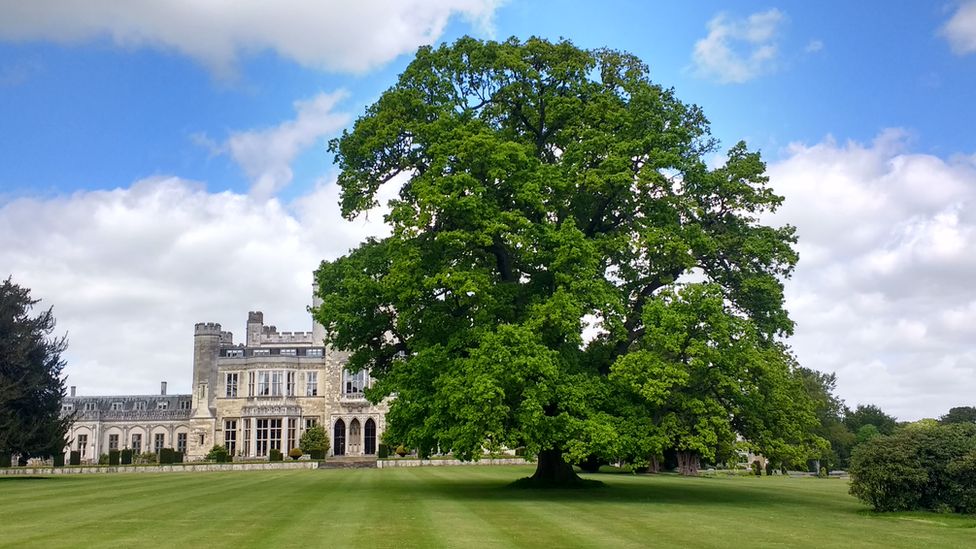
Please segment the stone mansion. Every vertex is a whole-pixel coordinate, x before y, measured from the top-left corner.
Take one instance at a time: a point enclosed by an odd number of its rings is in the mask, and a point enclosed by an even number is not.
[[[371,405],[362,394],[370,382],[367,372],[351,373],[345,370],[345,355],[324,345],[325,329],[314,321],[312,332],[278,332],[275,326],[265,326],[262,312],[249,312],[244,343],[234,344],[233,334],[215,323],[196,323],[194,330],[192,394],[168,395],[163,381],[159,395],[109,396],[76,396],[75,386],[63,401],[64,413],[75,412],[75,420],[68,434],[68,449],[81,451],[83,461],[93,461],[110,450],[129,448],[140,454],[171,447],[184,452],[188,461],[203,459],[213,445],[222,445],[237,458],[265,458],[273,448],[285,453],[296,447],[305,428],[323,424],[331,439],[330,455],[374,456],[385,425],[386,404]]]

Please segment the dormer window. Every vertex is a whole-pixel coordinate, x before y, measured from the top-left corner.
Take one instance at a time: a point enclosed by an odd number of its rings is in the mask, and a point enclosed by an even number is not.
[[[158,401],[156,409],[162,411],[169,409],[168,408],[168,401]]]
[[[86,402],[85,405],[84,410],[87,411],[95,411],[96,409],[96,403],[94,402]]]
[[[110,410],[113,411],[122,411],[123,407],[123,403],[121,402],[112,402],[111,405]]]

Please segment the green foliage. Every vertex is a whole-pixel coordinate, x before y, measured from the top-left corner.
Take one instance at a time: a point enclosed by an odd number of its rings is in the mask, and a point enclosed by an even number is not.
[[[844,422],[843,414],[846,408],[843,401],[835,394],[837,381],[834,373],[829,374],[801,367],[796,370],[806,393],[812,402],[814,414],[818,420],[813,433],[828,443],[811,449],[799,462],[814,459],[820,461],[824,469],[847,467],[851,450],[855,444],[855,436]]]
[[[870,440],[875,437],[881,434],[876,426],[870,423],[861,426],[856,433],[856,444],[859,445]]]
[[[205,457],[206,460],[221,463],[230,461],[228,452],[225,446],[221,445],[214,445],[208,452]]]
[[[277,449],[269,449],[269,461],[274,462],[278,462],[283,461],[283,455],[281,451]]]
[[[878,511],[896,511],[919,510],[967,512],[976,511],[976,483],[976,424],[951,424],[947,425],[923,425],[896,431],[892,436],[877,436],[858,446],[853,453],[850,470],[851,480],[851,493]]]
[[[12,467],[12,457],[10,453],[4,452],[0,452],[0,467]]]
[[[159,457],[156,453],[149,451],[142,453],[137,456],[137,463],[143,464],[157,463]]]
[[[109,450],[108,457],[108,465],[116,466],[120,465],[120,450]]]
[[[132,464],[133,460],[133,450],[129,449],[123,449],[120,454],[120,461],[121,465],[127,465]]]
[[[389,446],[384,443],[380,443],[378,446],[377,456],[379,459],[383,459],[388,458],[390,453]]]
[[[324,427],[320,425],[316,425],[304,431],[300,439],[300,449],[305,453],[310,454],[312,459],[323,459],[330,449],[330,443],[328,435]]]
[[[62,451],[61,453],[55,453],[53,456],[53,467],[63,467],[65,464],[65,455]]]
[[[108,465],[109,463],[109,455],[105,453],[99,455],[97,462],[98,465]]]
[[[158,457],[159,464],[172,464],[176,462],[176,455],[175,449],[171,448],[161,448]]]
[[[76,466],[81,464],[81,456],[80,451],[74,450],[70,451],[69,458],[69,465]]]
[[[66,434],[73,417],[61,417],[61,405],[65,392],[65,382],[62,373],[65,363],[61,356],[67,345],[66,337],[51,337],[55,324],[51,307],[32,317],[30,312],[39,301],[31,298],[29,289],[20,287],[8,277],[0,286],[0,453],[15,453],[25,456],[48,457],[63,451]]]
[[[395,450],[395,454],[399,456],[399,457],[403,457],[407,455],[409,451],[403,444],[399,444]]]
[[[759,220],[783,201],[769,186],[760,157],[740,142],[728,150],[724,166],[710,170],[705,160],[717,150],[703,113],[649,80],[647,66],[632,55],[610,50],[580,50],[567,41],[484,42],[464,37],[452,45],[421,49],[396,83],[342,137],[329,143],[339,165],[342,214],[351,220],[374,205],[380,185],[401,174],[407,178],[387,217],[392,236],[364,243],[344,257],[322,263],[316,274],[322,305],[313,311],[333,346],[350,352],[349,369],[369,368],[376,382],[366,395],[374,401],[396,394],[387,417],[387,435],[426,456],[438,448],[466,460],[506,447],[578,461],[591,456],[644,464],[670,447],[716,460],[741,433],[765,454],[787,457],[819,442],[807,434],[814,421],[787,349],[774,342],[794,328],[783,306],[782,278],[789,275],[796,261],[794,228],[764,226]],[[582,337],[588,317],[599,319],[600,336],[586,343]],[[695,271],[701,283],[678,282]]]
[[[174,463],[183,463],[184,461],[184,452],[180,451],[175,451],[174,454]]]
[[[761,476],[762,474],[762,467],[759,461],[760,460],[756,460],[751,463],[751,468],[755,476]]]
[[[870,405],[858,405],[855,410],[847,410],[845,414],[844,421],[850,431],[857,434],[864,425],[874,425],[879,433],[889,435],[893,433],[897,425],[896,419],[885,413],[877,406],[868,404]]]
[[[967,406],[963,407],[952,407],[947,414],[942,416],[939,420],[942,424],[959,423],[976,423],[976,408]]]
[[[288,454],[293,460],[297,460],[302,457],[303,453],[303,451],[299,448],[291,448]]]

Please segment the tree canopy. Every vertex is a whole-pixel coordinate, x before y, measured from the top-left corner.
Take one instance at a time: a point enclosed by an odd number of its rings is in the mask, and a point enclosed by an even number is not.
[[[383,239],[369,239],[341,259],[322,262],[316,277],[323,303],[313,314],[327,329],[329,344],[350,352],[349,368],[369,368],[376,382],[367,395],[374,400],[392,395],[386,437],[428,453],[438,449],[475,459],[486,449],[523,447],[540,458],[535,479],[560,483],[576,477],[566,463],[592,456],[646,462],[668,448],[707,458],[740,434],[765,452],[782,453],[808,440],[808,428],[816,422],[788,351],[777,341],[794,327],[783,305],[783,285],[797,261],[794,228],[763,225],[760,218],[783,201],[769,186],[759,154],[738,143],[728,150],[722,167],[710,168],[705,160],[718,150],[702,111],[649,80],[647,66],[632,55],[607,49],[583,50],[566,41],[484,42],[464,37],[452,45],[421,48],[401,77],[330,148],[339,164],[342,214],[351,220],[376,204],[381,185],[404,180],[386,218],[393,234]]]
[[[39,301],[31,298],[29,289],[21,287],[8,278],[0,286],[0,453],[8,455],[15,453],[25,456],[50,456],[62,452],[66,442],[65,438],[71,419],[61,416],[61,402],[65,394],[64,378],[60,375],[65,364],[61,356],[66,347],[66,337],[52,337],[55,321],[51,307],[33,317],[30,312]]]

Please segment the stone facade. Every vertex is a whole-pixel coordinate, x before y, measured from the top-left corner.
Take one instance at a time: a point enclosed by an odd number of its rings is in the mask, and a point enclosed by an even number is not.
[[[299,445],[300,434],[313,425],[324,425],[331,439],[330,455],[374,456],[385,425],[386,403],[371,405],[362,393],[371,381],[366,373],[351,374],[344,369],[347,356],[324,345],[324,328],[314,322],[312,332],[278,332],[276,327],[265,325],[261,311],[248,313],[245,342],[235,345],[232,334],[215,323],[199,323],[194,326],[193,391],[190,395],[165,395],[165,381],[160,395],[78,397],[73,393],[64,399],[64,411],[76,413],[76,420],[69,432],[69,449],[82,451],[82,459],[89,463],[110,450],[128,448],[145,452],[168,446],[184,451],[188,460],[202,460],[213,445],[223,445],[237,458],[265,458],[272,448],[286,453]]]

